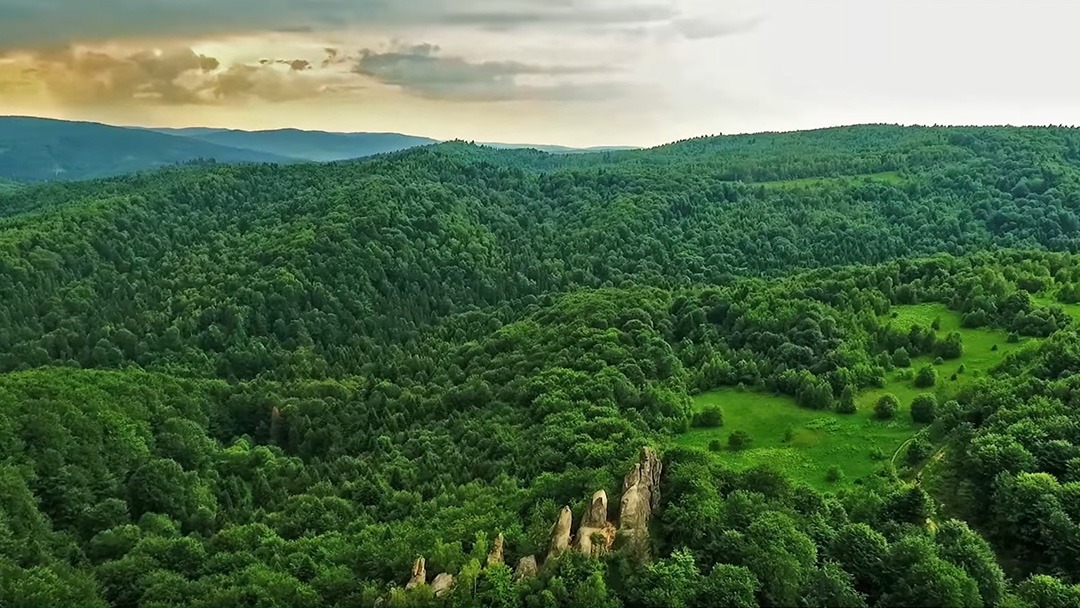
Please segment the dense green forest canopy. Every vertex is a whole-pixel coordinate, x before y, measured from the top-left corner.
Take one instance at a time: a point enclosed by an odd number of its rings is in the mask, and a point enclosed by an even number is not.
[[[652,150],[560,156],[450,144],[360,162],[304,166],[198,166],[96,182],[51,184],[0,195],[0,603],[7,605],[252,606],[492,605],[497,606],[1073,606],[1080,603],[1080,415],[1074,403],[1080,348],[1074,320],[1079,299],[1080,132],[1068,129],[941,129],[871,126],[813,132],[699,139]],[[1019,343],[996,369],[951,380],[934,377],[916,411],[919,433],[903,459],[834,493],[797,485],[773,467],[733,470],[718,456],[674,444],[693,424],[723,424],[694,415],[692,395],[725,386],[789,396],[802,408],[850,413],[855,394],[880,387],[919,357],[962,358],[960,333],[892,319],[903,306],[946,305],[968,327],[1006,332]],[[619,551],[594,559],[572,552],[517,581],[508,565],[484,561],[497,533],[506,539],[505,564],[544,553],[562,504],[580,516],[594,491],[604,489],[617,505],[623,475],[646,444],[661,449],[666,467],[646,555]],[[453,590],[436,598],[428,585],[402,590],[415,557],[424,555],[429,572],[457,575]]]

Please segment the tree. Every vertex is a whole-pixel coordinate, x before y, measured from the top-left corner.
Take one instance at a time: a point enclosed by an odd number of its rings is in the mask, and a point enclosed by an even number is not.
[[[989,544],[980,536],[971,530],[966,523],[951,519],[940,525],[936,535],[936,539],[941,557],[960,567],[976,581],[984,605],[998,605],[1006,595],[1006,585],[1004,575]]]
[[[1017,595],[1033,607],[1042,608],[1072,608],[1080,604],[1080,585],[1067,585],[1058,579],[1045,575],[1033,575],[1018,586]]]
[[[741,451],[749,448],[752,442],[752,438],[747,431],[739,430],[732,432],[728,439],[728,448],[734,451]]]
[[[883,567],[887,559],[889,545],[885,537],[865,524],[847,524],[840,529],[832,541],[829,552],[830,556],[840,564],[844,571],[854,576],[854,588],[869,598],[872,604],[884,589],[887,575]]]
[[[863,608],[867,605],[863,596],[854,589],[854,580],[851,574],[847,573],[837,564],[833,562],[827,562],[812,573],[806,590],[799,605],[808,608]]]
[[[688,606],[697,590],[701,578],[693,556],[689,551],[677,550],[668,558],[659,560],[649,566],[633,580],[629,582],[630,594],[635,600],[635,604],[648,608],[676,608]]]
[[[694,414],[693,419],[692,426],[699,428],[717,428],[723,426],[723,412],[721,408],[715,405],[711,405],[706,407],[701,411]]]
[[[850,385],[846,385],[843,390],[840,398],[837,404],[837,412],[845,414],[852,414],[856,412],[857,408],[855,400],[855,393]]]
[[[909,465],[914,465],[922,461],[929,456],[933,449],[929,441],[921,436],[915,436],[908,445],[907,450],[906,459]]]
[[[755,576],[745,567],[722,564],[715,565],[710,573],[700,581],[692,598],[688,604],[689,608],[710,608],[720,606],[734,608],[755,608],[758,604],[755,596],[761,585]]]
[[[898,398],[894,395],[890,393],[882,396],[875,404],[875,415],[878,419],[883,420],[892,419],[895,415],[899,408],[900,403]]]
[[[920,394],[912,401],[911,408],[911,412],[912,420],[917,423],[928,424],[932,423],[936,417],[937,399],[933,394]]]
[[[891,361],[894,366],[900,368],[905,368],[911,365],[910,355],[907,349],[903,347],[900,347],[895,350],[892,355]]]
[[[950,332],[943,341],[938,342],[935,348],[937,355],[946,360],[959,359],[963,354],[963,348],[962,337],[959,332]]]
[[[938,371],[931,365],[926,365],[919,369],[916,375],[914,383],[917,388],[929,388],[936,385],[938,377]]]

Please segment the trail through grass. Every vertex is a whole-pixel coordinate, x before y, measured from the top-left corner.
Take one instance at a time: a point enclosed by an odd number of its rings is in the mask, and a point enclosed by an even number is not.
[[[931,389],[915,388],[911,372],[933,361],[933,356],[912,357],[911,368],[891,371],[884,388],[865,391],[856,397],[858,412],[849,415],[800,408],[791,397],[734,388],[727,388],[702,394],[695,398],[694,405],[696,412],[715,404],[723,409],[724,427],[714,429],[692,429],[677,438],[677,444],[707,450],[711,441],[720,440],[724,449],[713,454],[716,459],[737,468],[768,464],[778,467],[794,480],[824,490],[840,488],[879,469],[922,427],[911,421],[910,404],[916,396],[928,392],[936,393],[940,401],[946,399],[964,383],[987,373],[1009,353],[1024,347],[1031,339],[1009,344],[1006,331],[985,328],[962,328],[960,315],[939,303],[894,307],[894,315],[882,320],[906,331],[914,324],[929,326],[937,319],[940,323],[939,335],[943,337],[954,330],[961,333],[964,349],[963,357],[936,366],[939,376],[937,386]],[[873,406],[887,392],[899,397],[901,407],[893,420],[883,421],[874,417]],[[754,439],[749,449],[736,452],[727,449],[727,438],[738,429],[747,432]],[[840,482],[826,482],[826,472],[834,464],[845,474]],[[966,370],[958,374],[961,364]]]

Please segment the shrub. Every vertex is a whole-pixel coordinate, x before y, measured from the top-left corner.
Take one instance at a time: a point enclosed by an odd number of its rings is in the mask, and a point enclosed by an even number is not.
[[[840,481],[844,478],[844,474],[841,468],[837,465],[833,465],[828,468],[825,477],[826,481],[830,483],[836,483]]]
[[[721,407],[715,406],[708,406],[703,410],[694,414],[692,421],[692,426],[699,428],[717,428],[723,426],[723,413]]]
[[[909,465],[913,465],[926,459],[931,453],[933,448],[929,441],[920,436],[913,439],[907,449],[906,460]]]
[[[937,406],[937,400],[935,396],[931,394],[923,394],[916,397],[911,404],[911,414],[913,422],[928,424],[933,422],[935,418]]]
[[[850,386],[846,386],[843,390],[840,398],[837,404],[837,412],[845,414],[851,414],[857,411],[854,392]]]
[[[782,440],[782,443],[788,443],[792,441],[794,437],[794,428],[788,427],[784,432]]]
[[[923,366],[916,375],[914,383],[917,388],[929,388],[935,386],[938,378],[937,370],[931,365]]]
[[[935,345],[935,350],[938,355],[944,359],[955,359],[960,358],[963,354],[963,347],[962,338],[959,332],[951,332],[946,338]]]
[[[1015,332],[1011,332],[1007,337],[1007,343],[1017,343],[1021,340],[1019,334]]]
[[[709,441],[708,447],[709,451],[714,452],[719,452],[723,450],[723,442],[718,439],[714,439]]]
[[[893,418],[898,410],[900,403],[896,396],[891,394],[886,394],[881,397],[875,405],[875,414],[878,419],[884,420]]]
[[[745,431],[740,430],[732,433],[728,439],[728,447],[734,451],[739,451],[747,449],[752,444],[752,437]]]
[[[933,362],[934,365],[939,366],[944,364],[944,360],[943,358],[939,356],[939,357],[935,358]]]
[[[908,351],[904,348],[900,346],[892,355],[892,362],[895,367],[909,367],[911,363]]]

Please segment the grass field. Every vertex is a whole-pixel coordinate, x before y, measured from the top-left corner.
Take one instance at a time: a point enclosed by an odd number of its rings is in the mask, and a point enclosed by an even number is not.
[[[939,335],[960,331],[965,351],[961,358],[938,365],[939,381],[935,389],[917,389],[901,370],[891,372],[884,388],[865,391],[857,396],[858,413],[849,415],[799,408],[792,398],[733,388],[728,388],[699,395],[694,404],[696,410],[718,404],[724,412],[724,427],[716,429],[693,429],[677,438],[678,444],[707,450],[710,442],[719,439],[726,448],[713,456],[737,469],[766,463],[781,468],[794,480],[822,489],[835,489],[873,472],[885,464],[901,446],[920,429],[910,419],[910,403],[919,393],[934,392],[943,400],[966,380],[985,374],[1010,352],[1023,347],[1029,340],[1011,344],[1006,341],[1007,332],[983,328],[969,329],[960,327],[960,315],[939,304],[922,304],[894,308],[896,317],[883,319],[905,330],[913,324],[928,326],[937,318],[941,323]],[[901,409],[892,421],[881,421],[873,418],[873,406],[880,397],[891,392],[901,400]],[[754,439],[750,449],[735,453],[726,449],[727,438],[735,430],[744,430]],[[826,470],[835,464],[844,472],[844,480],[832,483],[826,481]],[[931,362],[932,357],[912,358],[912,370]],[[967,368],[955,381],[949,380],[962,363]],[[790,441],[783,440],[790,429]]]

